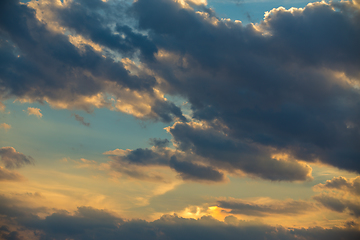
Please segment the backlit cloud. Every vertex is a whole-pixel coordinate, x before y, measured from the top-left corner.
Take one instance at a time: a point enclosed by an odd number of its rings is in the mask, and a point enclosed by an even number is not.
[[[333,179],[329,180],[326,181],[325,184],[321,184],[321,183],[315,186],[316,189],[342,190],[356,195],[360,195],[360,176],[357,177],[352,179],[348,179],[344,177],[340,176],[341,177],[334,177]]]
[[[281,226],[273,226],[252,222],[247,222],[239,220],[234,217],[228,217],[225,222],[219,221],[209,216],[204,216],[198,219],[188,219],[179,217],[175,215],[164,215],[159,219],[154,221],[134,220],[125,220],[104,209],[96,209],[89,207],[79,207],[75,212],[59,211],[51,214],[47,214],[46,217],[41,218],[35,215],[44,211],[44,209],[35,209],[24,207],[20,207],[21,202],[1,196],[0,201],[0,214],[16,220],[15,224],[16,234],[11,234],[18,236],[23,235],[26,240],[36,236],[43,238],[56,239],[79,239],[100,238],[106,240],[122,238],[123,239],[152,239],[156,240],[169,239],[197,239],[202,238],[211,239],[237,239],[240,235],[245,239],[284,239],[288,240],[305,239],[313,240],[318,239],[356,239],[359,234],[359,230],[354,227],[342,228],[335,227],[326,229],[318,227],[310,228],[297,228],[287,229]],[[4,226],[0,229],[2,236],[9,236],[11,231],[14,227],[14,221],[12,225]]]
[[[41,112],[39,111],[42,111],[38,108],[36,108],[28,107],[27,110],[28,115],[34,115],[38,117],[39,118],[41,118],[43,116]]]
[[[21,153],[16,151],[13,147],[3,147],[1,148],[0,149],[0,153],[1,161],[5,166],[5,168],[11,169],[15,168],[19,168],[25,165],[32,164],[34,163],[34,159],[30,156],[25,156],[25,155]]]
[[[66,0],[0,0],[0,239],[42,240],[123,239],[280,239],[284,240],[359,239],[360,215],[360,39],[360,0],[311,2],[263,1],[163,0]],[[247,24],[228,18],[226,11],[230,10],[229,15],[240,17],[251,8],[262,12],[261,21]],[[14,147],[37,158],[37,169],[23,167],[35,163],[32,157],[16,151]]]
[[[11,125],[5,123],[1,123],[0,126],[0,128],[2,128],[6,131],[10,129],[11,129]]]

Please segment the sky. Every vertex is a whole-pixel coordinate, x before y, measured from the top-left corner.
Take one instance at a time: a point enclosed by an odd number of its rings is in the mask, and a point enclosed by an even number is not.
[[[204,239],[284,240],[360,239],[360,1],[241,0],[1,0],[0,5],[0,240],[154,239],[159,240]]]

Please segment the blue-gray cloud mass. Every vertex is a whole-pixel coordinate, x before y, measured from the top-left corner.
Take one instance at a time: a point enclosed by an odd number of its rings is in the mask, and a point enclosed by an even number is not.
[[[360,14],[358,1],[310,4],[303,9],[286,10],[281,8],[271,10],[260,23],[244,25],[238,22],[219,19],[213,10],[203,5],[185,8],[178,2],[167,0],[138,0],[131,4],[111,1],[105,2],[98,0],[69,2],[64,8],[50,3],[45,11],[49,11],[57,23],[69,32],[65,34],[53,30],[35,16],[37,10],[13,0],[6,0],[1,2],[0,27],[0,93],[2,98],[29,98],[35,101],[60,101],[69,103],[69,107],[82,97],[90,97],[100,93],[111,93],[113,84],[125,89],[150,96],[152,100],[149,113],[137,117],[158,120],[165,122],[180,121],[170,129],[178,150],[191,152],[193,159],[203,158],[207,174],[216,168],[228,171],[232,168],[269,180],[307,180],[311,170],[294,159],[310,162],[319,161],[350,171],[360,172],[360,95],[359,91],[360,65]],[[187,99],[193,114],[186,119],[180,107],[157,96],[155,88],[168,95]],[[82,51],[70,42],[69,33],[80,36],[104,47],[100,53],[84,43]],[[132,59],[148,70],[136,75],[131,73],[122,62],[114,60],[119,57]],[[271,151],[286,152],[293,160],[281,161],[273,159]],[[208,127],[200,130],[187,122],[200,122]],[[172,164],[173,169],[185,169],[188,163]],[[191,155],[188,160],[194,170],[201,165],[191,162]],[[91,111],[91,107],[83,106],[84,110]],[[119,100],[125,97],[121,94],[116,95]],[[110,107],[105,102],[101,107]],[[137,160],[145,163],[147,159]],[[187,174],[194,171],[187,169]]]

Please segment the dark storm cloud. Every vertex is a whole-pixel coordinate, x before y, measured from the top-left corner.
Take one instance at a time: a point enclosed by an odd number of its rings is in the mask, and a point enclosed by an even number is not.
[[[329,180],[326,181],[325,184],[320,184],[316,185],[317,188],[328,189],[335,189],[347,191],[351,193],[356,195],[360,195],[360,176],[357,177],[353,179],[349,179],[349,180],[344,177],[340,176],[341,177],[334,177],[333,179]]]
[[[81,117],[81,116],[77,114],[73,114],[75,118],[75,120],[79,122],[83,125],[89,127],[90,125],[90,123],[86,122],[85,123],[84,117]]]
[[[155,71],[168,82],[162,86],[170,94],[179,94],[190,101],[195,119],[210,122],[219,121],[228,128],[226,134],[238,140],[251,142],[289,152],[296,158],[308,161],[320,160],[340,168],[359,172],[360,147],[360,97],[359,90],[354,85],[359,84],[360,48],[360,18],[359,7],[352,2],[332,3],[316,3],[308,6],[303,10],[294,9],[290,11],[280,8],[271,11],[258,26],[246,25],[229,21],[219,21],[211,15],[207,18],[190,9],[184,9],[177,2],[162,0],[138,0],[132,6],[133,15],[138,18],[140,29],[148,30],[151,38],[159,48],[168,51],[183,59],[188,64],[173,64],[166,59],[147,63],[149,67]]]
[[[343,211],[347,210],[351,213],[350,214],[355,216],[356,217],[360,217],[360,205],[358,202],[354,202],[349,200],[330,196],[324,195],[317,195],[319,196],[314,196],[313,198],[320,203],[325,207],[333,211],[340,212],[345,212]]]
[[[2,147],[1,149],[0,147],[0,152],[1,162],[3,162],[6,168],[11,169],[15,168],[19,168],[25,165],[32,164],[34,163],[34,159],[30,156],[25,156],[25,155],[21,153],[16,151],[13,147]]]
[[[264,204],[258,204],[238,199],[230,199],[226,200],[218,201],[219,206],[223,208],[231,209],[231,213],[236,214],[240,214],[254,216],[262,216],[274,214],[291,215],[305,214],[308,211],[316,209],[312,203],[304,201],[288,200],[290,201],[280,201],[272,203]]]

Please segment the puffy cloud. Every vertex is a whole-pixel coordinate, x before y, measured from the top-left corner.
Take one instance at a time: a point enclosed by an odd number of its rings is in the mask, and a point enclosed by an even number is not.
[[[38,108],[28,107],[27,110],[28,115],[34,115],[38,117],[39,118],[41,118],[43,116],[41,112],[39,111],[42,111]]]
[[[90,125],[90,123],[84,121],[84,117],[81,116],[77,114],[73,114],[75,118],[75,120],[79,122],[83,125],[89,127]]]
[[[34,160],[31,156],[25,156],[25,155],[21,153],[16,151],[13,147],[2,147],[0,150],[1,161],[4,163],[6,168],[11,169],[15,168],[19,168],[25,165],[29,164],[33,164]]]
[[[303,214],[309,211],[312,211],[316,209],[315,205],[311,202],[299,200],[298,201],[290,199],[291,200],[280,201],[265,199],[268,201],[262,202],[247,201],[240,199],[228,199],[226,200],[222,200],[218,201],[219,207],[232,210],[229,213],[256,216],[263,216],[275,214],[287,215],[296,215]]]
[[[11,125],[5,123],[1,123],[0,125],[0,129],[1,128],[5,129],[6,132],[8,130],[11,129]]]
[[[55,108],[81,109],[90,112],[95,108],[105,107],[126,112],[140,118],[161,120],[166,122],[171,121],[173,116],[179,117],[184,120],[180,109],[157,94],[155,77],[150,74],[133,75],[118,58],[135,56],[139,48],[143,57],[150,59],[156,48],[146,36],[135,32],[126,25],[118,25],[115,30],[110,27],[113,22],[108,22],[121,16],[120,12],[126,11],[126,6],[122,3],[107,3],[100,1],[72,1],[61,3],[57,1],[42,1],[38,3],[21,4],[16,0],[2,3],[1,12],[0,27],[1,31],[0,42],[1,61],[3,67],[0,73],[1,82],[0,93],[4,98],[16,97],[21,101],[29,101],[47,102]],[[140,103],[147,106],[148,111],[140,111],[136,108]],[[104,16],[101,10],[106,10],[108,14]],[[95,43],[101,45],[99,50]],[[111,103],[114,97],[116,104]],[[72,34],[64,34],[66,30]]]
[[[315,186],[315,188],[322,189],[330,189],[341,190],[349,192],[356,195],[360,195],[360,176],[357,177],[352,179],[346,179],[345,177],[339,176],[341,177],[334,177],[333,179],[329,180],[326,181],[325,184],[321,184],[321,183]]]
[[[226,134],[237,141],[261,145],[287,152],[297,159],[313,162],[318,160],[351,171],[360,171],[358,161],[360,154],[358,146],[360,142],[358,104],[360,103],[359,84],[359,51],[360,31],[359,24],[360,14],[353,2],[330,3],[323,2],[310,4],[303,9],[293,8],[289,10],[282,8],[274,9],[266,14],[265,18],[260,24],[251,24],[244,26],[240,23],[226,20],[208,21],[215,17],[209,8],[207,13],[201,14],[182,6],[175,1],[156,0],[152,1],[138,0],[133,4],[132,9],[141,29],[149,31],[149,35],[161,51],[169,54],[158,54],[156,62],[148,61],[146,65],[165,80],[162,86],[164,92],[181,95],[190,102],[195,120],[205,121],[210,124],[215,120],[227,127]],[[176,56],[173,61],[166,56]]]
[[[267,12],[263,21],[257,24],[242,25],[240,21],[220,20],[212,9],[206,7],[204,1],[138,0],[130,5],[123,2],[94,0],[90,1],[37,1],[26,5],[14,0],[2,2],[0,18],[1,37],[0,60],[2,67],[0,73],[0,94],[6,98],[15,97],[21,100],[45,102],[56,108],[81,109],[90,112],[96,107],[105,107],[130,114],[142,119],[153,119],[169,122],[177,119],[185,123],[175,125],[169,130],[178,144],[177,150],[188,156],[186,160],[176,156],[181,165],[191,163],[193,169],[204,166],[207,170],[242,171],[248,174],[270,180],[286,180],[293,181],[311,179],[311,168],[299,160],[310,162],[319,161],[350,171],[360,171],[359,159],[360,153],[359,109],[360,99],[359,86],[360,42],[360,17],[358,1],[327,2],[311,3],[302,9],[292,8],[288,10],[280,7]],[[188,123],[180,108],[164,97],[169,96],[181,96],[190,105],[192,122],[203,122],[207,129],[198,129]],[[127,158],[128,167],[142,164],[160,157],[143,149],[149,160],[137,162]],[[288,159],[276,159],[271,156],[277,153],[287,153]],[[140,151],[128,155],[135,160]],[[166,156],[167,167],[171,156]]]

